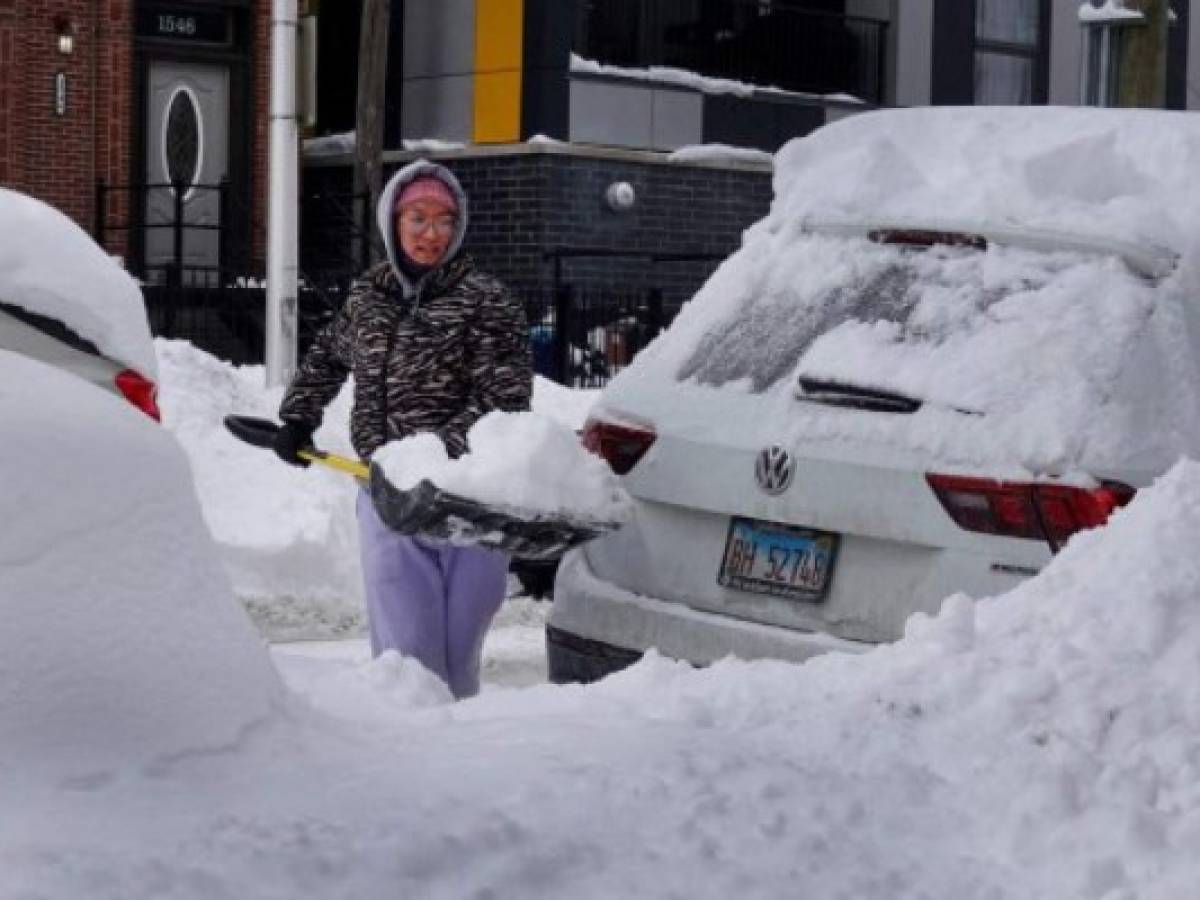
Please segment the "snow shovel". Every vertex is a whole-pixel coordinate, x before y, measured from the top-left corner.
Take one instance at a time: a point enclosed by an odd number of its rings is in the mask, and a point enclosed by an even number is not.
[[[225,427],[238,439],[252,445],[268,449],[273,449],[275,437],[280,427],[277,423],[266,419],[240,415],[227,415],[224,419]],[[349,474],[365,484],[369,476],[368,465],[359,460],[324,452],[314,447],[297,452],[300,458]]]
[[[442,490],[425,478],[410,489],[401,490],[390,481],[379,466],[313,449],[299,451],[300,457],[352,475],[368,488],[375,510],[386,526],[395,531],[460,545],[476,545],[505,552],[518,559],[554,560],[568,550],[618,527],[620,523],[588,520],[487,504]],[[256,446],[272,449],[275,435],[280,426],[268,420],[246,416],[228,415],[223,422],[234,437]]]

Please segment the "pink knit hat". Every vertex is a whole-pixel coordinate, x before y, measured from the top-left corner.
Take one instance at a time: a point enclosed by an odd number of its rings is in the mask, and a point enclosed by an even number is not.
[[[450,190],[443,181],[435,176],[427,175],[416,178],[405,186],[400,192],[396,200],[394,208],[396,212],[400,211],[403,207],[421,200],[436,202],[449,209],[457,211],[458,204]]]

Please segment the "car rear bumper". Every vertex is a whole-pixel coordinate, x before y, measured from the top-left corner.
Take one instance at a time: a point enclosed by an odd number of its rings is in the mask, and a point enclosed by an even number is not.
[[[576,682],[587,683],[593,682],[637,662],[643,654],[599,641],[582,638],[548,625],[545,630],[549,680],[553,683],[560,684]]]
[[[584,550],[575,550],[564,556],[556,579],[554,600],[546,632],[552,680],[593,680],[635,662],[647,650],[653,648],[664,655],[702,666],[731,655],[744,659],[769,658],[798,661],[829,651],[860,653],[874,645],[817,633],[778,627],[694,609],[682,603],[635,594],[603,580],[591,570]],[[572,677],[574,670],[591,677]]]

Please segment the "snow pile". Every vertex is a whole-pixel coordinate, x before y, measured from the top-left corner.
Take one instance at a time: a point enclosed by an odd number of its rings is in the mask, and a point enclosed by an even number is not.
[[[0,550],[0,767],[28,773],[45,768],[55,775],[95,786],[113,777],[114,771],[167,756],[235,746],[249,727],[268,716],[281,693],[264,648],[232,595],[200,516],[185,460],[168,433],[122,400],[63,372],[0,350],[0,421],[5,424],[0,458]]]
[[[329,716],[361,725],[372,725],[408,711],[451,704],[455,700],[445,683],[416,660],[390,650],[373,659],[367,641],[352,640],[323,642],[310,646],[308,642],[280,644],[273,648],[273,655],[281,669],[287,673],[288,687],[301,694],[316,709]]]
[[[59,321],[107,355],[131,367],[153,380],[156,370],[147,317],[141,292],[136,282],[77,225],[58,210],[21,193],[0,187],[0,279],[0,301]]]
[[[628,516],[628,498],[611,469],[601,458],[583,449],[575,432],[552,419],[535,412],[509,413],[494,411],[481,418],[467,433],[469,452],[450,460],[442,443],[434,434],[420,434],[384,445],[373,457],[391,483],[400,490],[410,490],[426,479],[442,490],[494,506],[530,513],[559,514],[590,521],[621,522]]]
[[[937,617],[914,617],[903,640],[860,656],[822,656],[803,665],[727,660],[701,671],[654,655],[595,686],[493,690],[465,703],[446,705],[404,660],[302,656],[298,646],[277,655],[291,685],[314,704],[224,753],[188,759],[166,782],[149,774],[90,785],[91,791],[35,791],[0,778],[0,824],[0,861],[12,896],[107,896],[131,900],[224,896],[760,897],[955,898],[1132,897],[1167,900],[1191,896],[1200,874],[1194,848],[1200,836],[1200,585],[1200,464],[1185,461],[1100,530],[1079,534],[1042,574],[1009,594],[975,603],[952,597]]]
[[[183,341],[155,340],[161,375],[159,400],[164,427],[175,435],[187,454],[205,517],[238,597],[264,632],[276,639],[327,636],[357,631],[363,622],[355,504],[358,488],[354,479],[315,464],[303,470],[283,464],[271,451],[237,441],[223,426],[224,416],[233,413],[276,420],[282,388],[266,389],[263,366],[231,366]],[[353,456],[347,429],[353,388],[348,384],[326,411],[325,421],[314,437],[318,446],[328,451]]]
[[[848,852],[810,861],[802,893],[827,897],[855,882],[853,873],[833,871],[838,859],[867,861],[865,879],[852,896],[1189,897],[1200,874],[1193,848],[1200,832],[1200,566],[1193,548],[1200,539],[1200,463],[1182,461],[1103,528],[1078,534],[1041,575],[1005,595],[974,603],[962,595],[950,597],[937,617],[913,616],[902,640],[861,657],[824,656],[812,660],[793,676],[782,665],[725,663],[695,675],[656,659],[604,683],[598,692],[613,699],[640,697],[666,721],[692,721],[711,734],[751,733],[760,747],[792,744],[791,758],[801,782],[791,787],[828,843]],[[745,770],[723,786],[728,794],[752,775]]]

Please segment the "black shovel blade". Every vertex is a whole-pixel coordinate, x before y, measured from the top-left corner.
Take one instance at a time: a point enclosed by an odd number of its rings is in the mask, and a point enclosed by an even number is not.
[[[555,559],[570,549],[618,527],[615,522],[583,521],[566,517],[494,507],[444,491],[427,480],[422,480],[409,490],[400,490],[389,481],[379,466],[370,465],[369,489],[375,510],[386,526],[395,531],[460,545],[475,545],[504,552],[516,558],[539,560]]]
[[[280,427],[278,423],[262,418],[231,414],[224,417],[225,427],[238,439],[252,445],[269,449],[273,447],[275,437]]]

